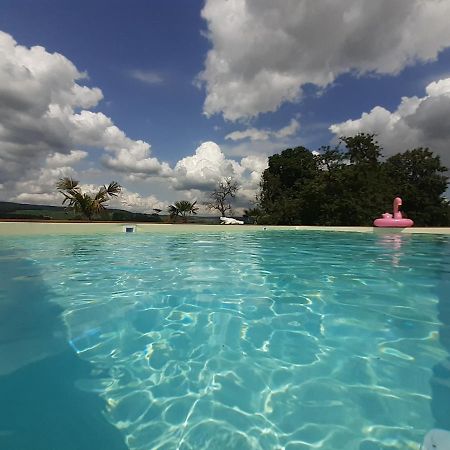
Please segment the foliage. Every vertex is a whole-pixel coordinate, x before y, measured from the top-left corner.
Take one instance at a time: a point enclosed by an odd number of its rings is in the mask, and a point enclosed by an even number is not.
[[[96,215],[104,213],[106,207],[105,203],[112,197],[118,196],[122,188],[117,182],[113,181],[107,186],[101,186],[95,195],[82,192],[78,181],[68,177],[64,177],[59,179],[56,186],[59,191],[64,197],[62,204],[67,204],[67,207],[77,213],[81,213],[86,218],[90,221]]]
[[[253,224],[257,224],[261,222],[262,219],[263,221],[263,211],[259,208],[255,207],[255,208],[246,209],[244,210],[243,219],[245,223]]]
[[[316,178],[319,173],[318,160],[310,151],[303,147],[284,150],[281,155],[275,154],[269,158],[269,166],[263,174],[262,189],[260,199],[262,208],[275,224],[292,224],[304,221],[314,221],[314,218],[301,217],[302,214],[314,213],[316,210],[313,205],[316,201],[313,194],[316,189]],[[302,197],[296,194],[302,192]]]
[[[40,220],[38,221],[47,220],[51,220],[51,218],[52,217],[39,214],[16,213],[6,213],[0,212],[0,219],[21,220]]]
[[[234,199],[239,188],[238,183],[230,177],[222,181],[219,181],[214,191],[209,194],[209,198],[204,204],[208,209],[212,210],[216,210],[220,212],[221,216],[226,216],[227,212],[231,214],[232,208],[231,203],[231,199]]]
[[[433,156],[432,152],[426,148],[419,148],[395,155],[389,158],[386,163],[388,175],[391,179],[395,180],[395,184],[397,189],[396,195],[401,195],[404,204],[408,206],[407,210],[408,214],[415,222],[419,226],[427,226],[430,222],[431,217],[435,225],[448,225],[448,219],[449,209],[447,200],[441,196],[447,187],[447,177],[444,173],[446,172],[447,168],[441,165],[439,156]]]
[[[111,213],[111,221],[118,221],[141,222],[147,222],[158,223],[162,222],[161,217],[155,214],[132,213],[132,212],[121,210],[117,210]]]
[[[196,215],[199,208],[196,205],[197,201],[191,202],[185,200],[181,200],[183,201],[178,201],[168,207],[168,210],[171,220],[176,220],[178,216],[182,218],[183,222],[187,223],[188,216],[192,215]]]
[[[383,160],[380,147],[373,134],[362,133],[351,137],[341,137],[341,145],[334,148],[322,147],[317,155],[302,147],[286,150],[269,158],[269,167],[263,173],[259,198],[260,214],[257,223],[320,225],[371,225],[374,219],[384,212],[392,209],[393,197],[400,196],[409,217],[413,219],[418,226],[444,226],[449,224],[450,208],[443,196],[447,186],[446,168],[441,165],[439,157],[432,154],[430,150],[421,148],[406,151]]]

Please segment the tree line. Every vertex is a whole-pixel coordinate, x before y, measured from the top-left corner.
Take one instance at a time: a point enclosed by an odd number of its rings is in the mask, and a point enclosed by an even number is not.
[[[449,202],[443,196],[448,184],[447,169],[441,164],[439,156],[434,155],[428,148],[417,148],[400,153],[385,159],[382,154],[382,149],[372,134],[361,133],[351,137],[342,137],[338,147],[323,147],[316,154],[303,147],[291,148],[269,157],[269,165],[262,175],[261,187],[256,208],[248,211],[260,224],[298,225],[370,226],[375,218],[392,209],[393,197],[400,196],[403,200],[404,215],[414,220],[416,226],[446,226],[450,224],[450,211]]]

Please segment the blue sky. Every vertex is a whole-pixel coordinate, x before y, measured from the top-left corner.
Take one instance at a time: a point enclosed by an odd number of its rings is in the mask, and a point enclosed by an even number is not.
[[[88,187],[116,179],[126,188],[120,204],[127,209],[151,211],[152,207],[164,207],[178,199],[201,200],[221,177],[234,176],[242,185],[237,207],[249,206],[258,188],[258,181],[270,155],[291,146],[306,145],[311,151],[335,141],[337,136],[362,131],[377,133],[387,155],[423,144],[432,147],[448,165],[450,136],[450,71],[450,33],[446,18],[450,12],[449,2],[401,0],[394,4],[388,1],[344,0],[333,6],[323,0],[291,2],[279,0],[206,0],[62,1],[2,0],[0,7],[0,29],[4,34],[3,51],[7,58],[0,65],[2,92],[12,103],[3,113],[3,131],[0,135],[0,200],[59,204],[53,185],[59,175],[74,176]],[[87,87],[74,101],[64,97],[75,85]],[[28,100],[27,111],[18,106],[22,93]],[[22,70],[25,66],[35,79],[33,85]],[[43,47],[42,53],[30,50],[37,45]],[[47,64],[52,75],[41,68]]]
[[[114,122],[132,138],[145,140],[152,143],[153,150],[165,159],[176,162],[179,155],[197,146],[199,141],[216,138],[212,123],[202,116],[203,99],[200,91],[193,86],[193,80],[201,69],[209,43],[200,33],[206,26],[200,17],[201,1],[134,1],[126,4],[122,1],[33,1],[19,2],[15,1],[4,1],[0,18],[0,29],[9,33],[21,44],[27,46],[42,45],[50,52],[58,52],[70,59],[80,70],[89,72],[88,85],[101,87],[105,99],[97,108],[113,118]],[[128,73],[134,70],[149,71],[159,75],[163,82],[150,84],[132,78]]]

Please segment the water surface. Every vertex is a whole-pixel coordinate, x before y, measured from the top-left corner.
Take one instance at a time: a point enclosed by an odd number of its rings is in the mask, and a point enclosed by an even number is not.
[[[241,449],[418,449],[424,433],[435,426],[450,429],[450,285],[450,239],[444,236],[262,231],[249,233],[135,234],[0,238],[0,401],[9,406],[0,410],[0,448],[17,449]]]

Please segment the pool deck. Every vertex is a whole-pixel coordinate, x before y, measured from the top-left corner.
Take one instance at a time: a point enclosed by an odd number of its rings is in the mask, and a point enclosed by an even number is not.
[[[372,233],[434,234],[450,235],[450,227],[423,228],[419,227],[405,228],[348,227],[314,226],[301,226],[223,225],[181,224],[168,224],[109,222],[95,222],[91,223],[81,222],[50,222],[0,221],[0,235],[34,235],[53,234],[57,235],[66,234],[91,234],[118,233],[125,232],[125,227],[135,227],[137,233],[173,233],[212,232],[239,232],[280,230],[293,231],[326,231]]]

